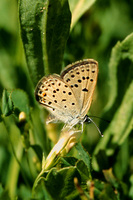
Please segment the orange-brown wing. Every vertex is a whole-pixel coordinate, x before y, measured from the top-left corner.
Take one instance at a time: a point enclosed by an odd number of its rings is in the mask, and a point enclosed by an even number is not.
[[[62,121],[65,123],[71,122],[74,117],[79,114],[79,109],[77,104],[77,100],[76,100],[72,90],[70,86],[61,79],[60,76],[56,75],[49,75],[48,77],[44,77],[41,79],[37,85],[35,92],[35,96],[37,101],[47,109],[51,114],[55,116],[55,119]]]
[[[62,72],[61,75],[61,77],[71,88],[76,99],[78,103],[80,110],[80,115],[82,115],[84,117],[87,113],[90,107],[92,100],[93,93],[97,82],[98,72],[98,62],[92,59],[85,59],[85,60],[77,62],[67,66]]]

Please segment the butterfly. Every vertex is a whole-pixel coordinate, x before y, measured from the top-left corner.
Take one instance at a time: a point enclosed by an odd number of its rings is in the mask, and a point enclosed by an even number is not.
[[[35,97],[38,102],[48,110],[51,114],[51,116],[47,122],[48,123],[52,122],[61,121],[65,123],[65,125],[71,127],[71,128],[77,124],[82,124],[82,129],[83,127],[83,123],[87,121],[87,122],[91,122],[92,121],[87,115],[87,113],[89,109],[91,104],[94,91],[96,86],[98,74],[98,62],[92,59],[85,59],[71,64],[64,68],[60,75],[55,74],[46,76],[43,77],[38,83],[35,90]]]

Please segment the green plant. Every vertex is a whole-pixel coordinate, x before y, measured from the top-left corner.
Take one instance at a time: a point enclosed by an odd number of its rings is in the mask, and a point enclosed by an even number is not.
[[[109,200],[122,199],[133,199],[133,149],[132,145],[133,139],[132,135],[133,113],[133,84],[132,80],[133,74],[133,49],[132,16],[132,12],[130,4],[123,0],[120,5],[115,0],[111,1],[77,0],[70,1],[64,0],[31,0],[20,0],[18,4],[15,0],[10,3],[6,0],[1,0],[0,5],[1,14],[0,21],[0,92],[1,96],[0,109],[0,199],[38,199],[71,199],[103,199]],[[44,75],[51,73],[60,73],[62,67],[72,62],[85,58],[95,58],[99,63],[99,77],[94,97],[94,101],[89,112],[90,115],[101,115],[105,120],[110,120],[109,124],[104,121],[100,121],[99,126],[104,135],[103,139],[99,136],[96,129],[91,125],[84,125],[84,132],[81,136],[80,130],[71,134],[75,137],[71,137],[66,133],[59,136],[62,126],[57,124],[52,124],[45,127],[45,121],[47,117],[47,112],[38,105],[34,97],[34,89],[39,79]],[[66,143],[59,147],[59,142],[63,136],[66,138]],[[20,33],[16,27],[19,27],[18,18],[20,23]],[[19,18],[18,12],[17,8],[19,8]]]

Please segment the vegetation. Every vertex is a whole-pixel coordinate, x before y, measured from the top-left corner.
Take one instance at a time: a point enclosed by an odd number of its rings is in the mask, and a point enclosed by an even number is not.
[[[130,0],[118,2],[114,0],[72,0],[20,0],[18,3],[17,0],[1,0],[0,3],[0,107],[0,199],[14,199],[79,200],[118,200],[133,199],[133,107],[133,31],[132,27],[133,15],[132,10],[133,2]],[[48,114],[45,109],[41,108],[36,101],[34,95],[34,90],[36,85],[40,78],[44,75],[55,73],[59,74],[62,69],[68,64],[86,58],[92,58],[98,61],[99,65],[99,72],[98,81],[90,110],[88,114],[93,119],[105,137],[100,136],[96,128],[93,124],[84,124],[84,131],[81,136],[80,131],[74,132],[73,137],[68,137],[67,130],[65,134],[60,132],[64,124],[52,124],[46,125],[45,122]],[[59,142],[63,136],[66,140],[60,147]],[[93,116],[95,116],[105,119],[104,121]]]

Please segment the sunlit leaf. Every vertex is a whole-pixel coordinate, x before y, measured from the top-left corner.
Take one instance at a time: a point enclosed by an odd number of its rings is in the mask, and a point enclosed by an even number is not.
[[[112,52],[109,65],[109,78],[110,87],[109,96],[109,100],[107,105],[105,109],[108,110],[112,107],[114,103],[116,104],[115,107],[116,107],[118,101],[120,101],[128,87],[132,80],[133,74],[133,69],[132,71],[133,63],[133,34],[131,34],[125,38],[126,39],[121,42],[118,42],[112,50]]]
[[[41,162],[42,159],[42,150],[40,146],[38,145],[30,145],[30,147],[34,150],[38,157]]]
[[[78,177],[79,179],[79,174],[76,169],[77,168],[70,166],[72,167],[65,168],[60,170],[52,169],[48,175],[47,175],[45,183],[47,189],[51,195],[54,199],[66,199],[64,198],[71,199],[76,199],[74,198],[78,197],[78,193],[75,189],[74,182],[73,183],[74,177]]]
[[[69,0],[70,7],[72,14],[72,15],[71,30],[75,25],[76,23],[83,14],[91,7],[96,0],[72,0],[74,1]]]
[[[77,151],[77,152],[81,152],[77,154],[77,158],[83,160],[83,161],[86,165],[89,171],[90,169],[90,157],[88,153],[89,152],[86,152],[81,144],[82,143],[77,143],[75,146],[75,147]]]
[[[28,117],[29,115],[30,110],[29,105],[29,100],[27,95],[23,90],[17,89],[13,91],[11,95],[14,107],[20,110],[21,111],[25,112]]]
[[[50,0],[48,1],[46,18],[45,20],[44,35],[45,61],[46,65],[48,68],[50,73],[60,73],[60,72],[62,65],[64,51],[65,47],[69,34],[71,19],[71,15],[69,7],[68,2],[67,0]]]
[[[11,114],[13,110],[13,105],[11,97],[11,93],[6,90],[3,91],[2,102],[2,114],[5,116],[7,116]]]
[[[39,1],[33,0],[34,1],[26,0],[20,0],[19,3],[20,27],[21,25],[21,34],[24,48],[27,62],[28,67],[31,78],[34,84],[35,85],[36,85],[39,79],[43,76],[44,72],[43,52],[42,40],[43,30],[42,23],[44,23],[44,15],[46,11],[45,8],[46,5],[44,1],[42,0],[37,0]]]
[[[133,50],[133,34],[130,34],[125,40],[120,43],[120,42],[117,43],[112,52],[112,54],[109,67],[110,71],[110,89],[109,96],[110,94],[109,102],[106,108],[107,112],[105,116],[108,117],[112,117],[112,120],[108,127],[104,133],[104,137],[102,138],[101,139],[95,150],[94,154],[96,154],[101,150],[99,149],[103,149],[107,148],[106,151],[108,155],[112,155],[114,152],[116,147],[120,145],[124,142],[131,132],[132,130],[133,119],[132,117],[133,99],[132,101],[133,87],[133,81],[132,83],[133,71],[132,69],[133,65],[133,58],[132,54]],[[110,144],[108,148],[107,147],[108,144]]]
[[[33,0],[32,2],[29,0],[22,0],[19,5],[20,15],[20,19],[21,31],[22,39],[25,51],[26,58],[31,78],[35,86],[38,81],[45,73],[54,72],[60,72],[65,47],[66,43],[69,33],[71,18],[71,14],[69,9],[68,0],[58,0],[56,1],[52,0],[48,1],[38,0],[40,1]]]
[[[0,199],[3,199],[10,200],[9,193],[8,195],[7,189],[4,189],[0,183]]]

